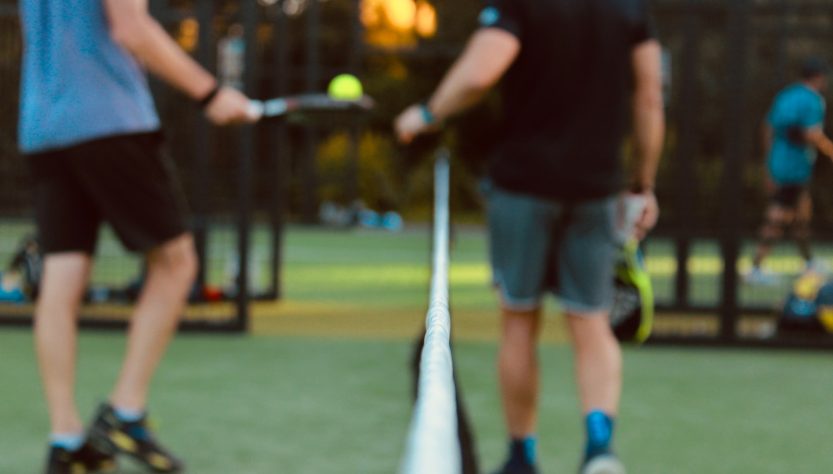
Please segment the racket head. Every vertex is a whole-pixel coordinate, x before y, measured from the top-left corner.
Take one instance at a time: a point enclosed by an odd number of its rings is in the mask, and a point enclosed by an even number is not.
[[[619,260],[616,265],[614,280],[614,302],[610,317],[613,331],[619,341],[641,343],[648,339],[652,331],[654,311],[653,289],[651,281],[644,264],[644,260],[636,240],[632,240],[622,247]]]

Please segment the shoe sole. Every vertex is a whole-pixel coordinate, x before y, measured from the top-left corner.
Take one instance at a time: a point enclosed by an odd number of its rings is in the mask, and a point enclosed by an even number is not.
[[[100,429],[92,429],[90,436],[99,442],[99,448],[115,456],[120,455],[128,456],[146,468],[157,473],[177,473],[184,472],[184,468],[173,468],[161,467],[158,463],[165,464],[160,460],[148,459],[138,453],[133,440],[123,433],[117,430],[111,432]]]
[[[589,462],[582,470],[580,474],[626,474],[624,466],[617,458],[608,456],[603,456]]]

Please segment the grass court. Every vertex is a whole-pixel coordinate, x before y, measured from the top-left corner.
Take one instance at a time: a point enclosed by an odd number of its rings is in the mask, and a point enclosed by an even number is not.
[[[185,335],[175,341],[157,377],[151,407],[161,437],[189,462],[189,472],[200,474],[346,473],[385,474],[396,472],[410,418],[410,384],[408,367],[412,342],[420,328],[427,297],[429,233],[416,231],[398,235],[363,232],[330,233],[292,228],[286,239],[285,300],[255,305],[251,336]],[[833,360],[825,353],[626,348],[626,385],[615,445],[634,474],[830,473],[829,437],[833,423],[830,401],[833,393]],[[495,370],[497,319],[494,298],[489,289],[484,238],[480,232],[460,232],[453,254],[451,278],[458,372],[477,436],[484,472],[497,466],[505,450]],[[36,474],[42,465],[48,429],[29,330],[0,330],[0,394],[0,473]],[[571,355],[558,317],[551,304],[542,346],[543,394],[541,403],[540,454],[544,473],[575,472],[583,437],[571,371]],[[78,400],[86,416],[105,395],[118,369],[124,341],[119,333],[87,333],[81,335]],[[657,250],[649,262],[661,285],[670,260]],[[708,270],[713,254],[701,253],[698,268]],[[790,253],[779,253],[774,263],[794,264]],[[123,473],[139,472],[125,461]]]

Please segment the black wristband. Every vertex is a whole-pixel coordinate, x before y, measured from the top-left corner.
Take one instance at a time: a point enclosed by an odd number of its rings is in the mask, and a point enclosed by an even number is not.
[[[221,88],[220,85],[215,85],[210,92],[200,99],[197,102],[202,109],[206,108],[216,97],[220,91]]]
[[[630,193],[637,194],[643,194],[647,192],[652,192],[654,187],[645,184],[639,183],[632,183],[628,189]]]

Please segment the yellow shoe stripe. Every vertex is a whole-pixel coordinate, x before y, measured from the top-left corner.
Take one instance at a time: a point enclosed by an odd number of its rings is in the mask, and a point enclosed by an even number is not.
[[[110,440],[120,449],[127,452],[132,453],[136,453],[138,450],[138,446],[134,440],[124,433],[117,431],[113,431],[108,434]]]

